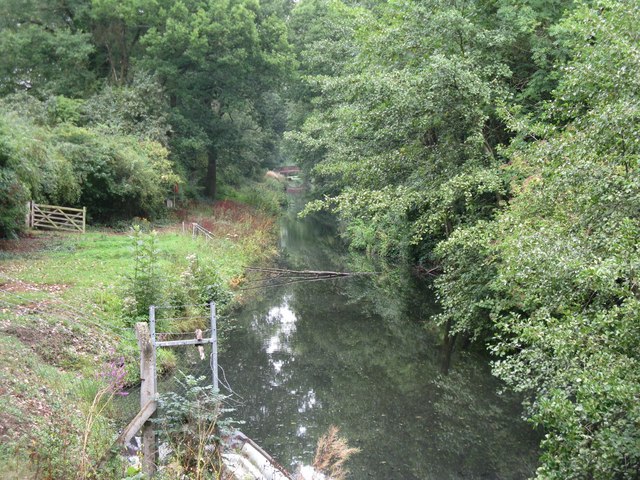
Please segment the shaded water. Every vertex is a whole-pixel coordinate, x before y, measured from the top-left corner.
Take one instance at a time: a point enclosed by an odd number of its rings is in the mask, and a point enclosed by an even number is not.
[[[294,207],[281,223],[282,266],[294,269],[355,270],[378,270],[380,275],[291,285],[261,290],[234,316],[234,325],[220,362],[233,389],[242,399],[233,416],[246,422],[241,429],[292,471],[298,462],[311,463],[317,439],[332,425],[338,426],[350,445],[362,449],[348,463],[352,479],[524,479],[535,470],[537,437],[521,419],[519,401],[511,395],[497,395],[500,384],[491,376],[486,357],[460,350],[451,353],[443,344],[443,333],[429,321],[435,312],[432,292],[403,269],[369,265],[365,258],[347,254],[331,225],[316,218],[297,220]]]

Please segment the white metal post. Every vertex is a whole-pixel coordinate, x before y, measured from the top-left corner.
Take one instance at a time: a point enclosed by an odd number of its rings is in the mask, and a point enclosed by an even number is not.
[[[216,312],[216,307],[214,302],[210,302],[211,328],[211,343],[212,347],[211,360],[212,375],[213,387],[214,391],[219,391],[218,380],[218,352],[217,335]]]
[[[151,340],[152,344],[155,350],[156,344],[156,324],[155,311],[155,307],[156,306],[152,305],[149,308],[149,325]]]

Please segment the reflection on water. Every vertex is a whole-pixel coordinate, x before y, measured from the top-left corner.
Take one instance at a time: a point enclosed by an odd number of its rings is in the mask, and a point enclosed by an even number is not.
[[[254,315],[251,327],[254,331],[260,331],[260,325],[264,323],[269,326],[272,331],[268,333],[263,344],[263,349],[269,356],[270,362],[276,375],[271,380],[271,384],[277,387],[278,375],[282,374],[283,361],[276,357],[282,353],[291,354],[292,350],[290,344],[291,337],[295,330],[296,315],[289,307],[287,297],[285,296],[281,305],[270,308],[265,316],[258,315]]]
[[[443,353],[443,333],[429,321],[435,310],[431,292],[402,270],[370,265],[366,259],[347,254],[329,225],[317,219],[297,220],[293,214],[282,221],[283,266],[296,269],[377,270],[380,275],[266,288],[233,319],[237,324],[221,359],[228,379],[243,401],[233,416],[246,422],[242,429],[281,462],[292,468],[297,462],[311,463],[317,439],[332,424],[338,426],[351,445],[362,449],[349,463],[352,479],[520,479],[529,477],[535,469],[537,436],[519,418],[519,401],[508,395],[497,395],[499,384],[490,374],[486,359],[466,351],[456,350],[447,371],[442,365],[452,359]]]

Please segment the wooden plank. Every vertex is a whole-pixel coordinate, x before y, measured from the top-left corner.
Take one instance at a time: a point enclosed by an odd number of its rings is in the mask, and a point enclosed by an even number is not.
[[[43,204],[35,204],[33,205],[42,208],[46,208],[61,209],[69,211],[79,212],[82,213],[83,209],[74,208],[70,207],[64,207],[51,205]]]
[[[57,209],[45,209],[37,208],[35,213],[41,215],[48,216],[52,215],[59,218],[64,218],[81,219],[83,215],[81,211],[80,213],[75,212],[71,213],[67,212]]]
[[[80,231],[82,230],[82,225],[78,223],[62,222],[55,219],[43,218],[34,218],[34,226],[43,226],[48,225],[54,228],[59,227],[63,227],[69,228]]]
[[[35,214],[34,217],[34,227],[37,226],[43,226],[47,225],[44,223],[40,223],[45,221],[49,223],[51,227],[51,228],[58,229],[59,225],[57,224],[45,214],[36,207],[37,214],[38,213],[45,215],[42,217],[35,218]]]
[[[41,227],[59,229],[68,229],[72,231],[81,231],[81,225],[67,223],[61,222],[56,222],[55,219],[36,217],[33,221],[33,227]]]
[[[72,223],[76,225],[74,219],[81,220],[81,213],[66,214],[61,208],[57,208],[50,213],[53,215],[55,215],[60,218],[63,218]]]
[[[80,227],[82,219],[80,216],[76,219],[71,218],[63,217],[53,214],[49,214],[45,215],[35,214],[34,217],[34,221],[45,220],[51,221],[55,223],[58,223],[66,225],[72,225]]]
[[[41,228],[59,231],[69,232],[71,233],[82,232],[80,229],[76,228],[70,228],[57,226],[53,226],[45,224],[35,224],[34,223],[33,228],[37,228],[35,227]]]
[[[197,346],[204,345],[208,343],[212,343],[212,338],[206,338],[201,340],[197,339],[182,340],[166,341],[160,341],[156,342],[156,347],[167,347],[182,346],[193,345]]]
[[[156,351],[154,343],[155,323],[155,308],[151,305],[150,312],[149,324],[142,322],[135,323],[136,334],[141,355],[140,362],[140,372],[141,382],[140,397],[141,411],[148,402],[156,400],[157,391],[156,382]],[[152,422],[146,421],[142,427],[142,450],[143,458],[142,462],[143,472],[151,478],[156,472],[156,459],[157,451],[155,437],[155,431]]]
[[[116,441],[119,444],[126,445],[136,434],[150,418],[155,412],[157,408],[157,403],[155,400],[151,400],[144,406],[122,432]]]
[[[66,214],[62,212],[54,211],[36,211],[34,214],[41,217],[49,217],[61,220],[71,220],[73,221],[82,219],[82,214]]]

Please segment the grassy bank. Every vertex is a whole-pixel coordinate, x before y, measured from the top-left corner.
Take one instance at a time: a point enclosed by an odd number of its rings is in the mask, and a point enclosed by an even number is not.
[[[129,304],[136,295],[134,276],[141,272],[140,256],[136,257],[136,245],[152,245],[155,298],[162,302],[179,300],[185,303],[202,298],[201,291],[211,283],[224,293],[242,281],[243,268],[275,254],[273,217],[231,201],[222,201],[213,206],[197,206],[179,212],[177,221],[158,229],[157,235],[140,233],[134,240],[130,234],[103,230],[80,235],[59,235],[35,233],[33,237],[3,244],[0,253],[0,467],[4,478],[85,478],[95,474],[94,467],[116,436],[108,399],[116,392],[109,388],[111,382],[136,382],[138,355],[132,325],[137,320],[135,311]],[[213,240],[192,239],[189,228],[192,221],[197,221],[214,234]],[[100,472],[101,478],[122,478],[122,467],[117,460]],[[173,360],[169,352],[158,359],[162,369],[171,369]],[[142,220],[142,231],[149,226]]]

